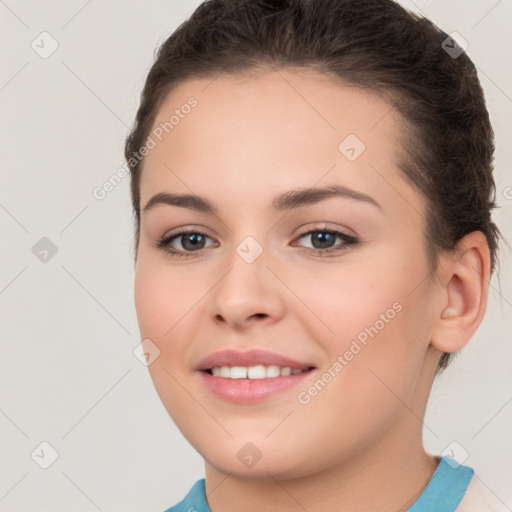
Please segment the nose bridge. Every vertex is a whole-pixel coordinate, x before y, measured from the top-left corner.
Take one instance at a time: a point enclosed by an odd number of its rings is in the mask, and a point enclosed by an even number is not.
[[[232,269],[230,273],[238,273],[244,280],[247,276],[254,278],[257,274],[263,277],[269,270],[265,268],[265,264],[268,260],[269,245],[272,232],[268,233],[268,226],[264,219],[260,210],[248,204],[244,205],[240,205],[236,221],[231,225],[231,230],[229,248],[229,254],[226,255],[226,262],[228,267]]]
[[[247,235],[239,242],[234,244],[226,262],[229,271],[223,280],[219,284],[221,288],[226,289],[231,293],[239,295],[239,301],[246,294],[254,296],[258,293],[259,285],[263,285],[267,281],[269,272],[266,267],[267,259],[267,251],[262,244],[252,235]]]
[[[211,297],[210,306],[213,317],[220,315],[226,322],[241,325],[250,318],[256,316],[261,317],[278,315],[280,310],[280,299],[276,285],[273,281],[274,277],[267,267],[269,250],[263,246],[264,241],[258,241],[255,236],[245,234],[241,241],[233,244],[232,250],[224,261],[223,276],[215,287]]]

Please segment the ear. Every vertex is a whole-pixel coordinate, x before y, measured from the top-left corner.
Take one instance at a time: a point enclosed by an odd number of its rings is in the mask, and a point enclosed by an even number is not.
[[[486,309],[490,272],[490,253],[485,235],[478,230],[465,236],[458,244],[454,253],[449,256],[441,256],[439,271],[439,276],[442,288],[431,341],[431,345],[443,352],[451,353],[460,350],[469,342],[481,323]]]

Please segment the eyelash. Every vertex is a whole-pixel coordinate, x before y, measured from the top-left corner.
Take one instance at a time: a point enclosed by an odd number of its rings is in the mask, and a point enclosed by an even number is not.
[[[327,256],[333,253],[339,253],[350,247],[357,247],[360,243],[358,239],[338,230],[330,229],[313,229],[299,235],[296,239],[300,239],[315,233],[327,233],[333,235],[335,235],[343,240],[342,246],[324,249],[304,248],[307,252]],[[201,249],[197,251],[183,251],[170,248],[170,245],[173,240],[185,234],[199,234],[204,236],[210,238],[205,232],[198,228],[191,229],[182,229],[166,237],[163,237],[157,241],[155,245],[172,257],[190,257],[195,253],[200,253],[205,249]]]

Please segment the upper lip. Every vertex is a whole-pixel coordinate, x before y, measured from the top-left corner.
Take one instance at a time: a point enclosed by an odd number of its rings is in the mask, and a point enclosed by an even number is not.
[[[243,352],[231,349],[227,349],[210,354],[201,360],[196,367],[196,370],[207,370],[214,367],[229,366],[243,366],[247,367],[259,365],[275,365],[283,367],[298,368],[308,368],[313,367],[313,365],[295,360],[286,356],[265,350],[255,349]]]

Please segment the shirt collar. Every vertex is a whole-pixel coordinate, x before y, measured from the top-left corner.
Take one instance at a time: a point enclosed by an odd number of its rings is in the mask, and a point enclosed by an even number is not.
[[[442,456],[438,466],[427,486],[419,497],[406,512],[454,512],[464,495],[474,473],[473,469],[467,466],[460,465],[456,460],[446,456]],[[180,509],[172,507],[165,512],[180,511],[211,512],[206,500],[205,478],[197,481],[184,499],[179,505]]]

